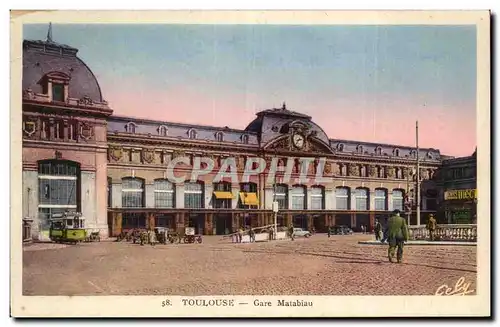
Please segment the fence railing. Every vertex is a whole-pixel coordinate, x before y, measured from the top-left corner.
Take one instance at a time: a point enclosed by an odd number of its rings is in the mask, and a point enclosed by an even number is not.
[[[435,231],[435,241],[452,241],[477,242],[477,224],[444,224],[442,225],[438,225]],[[429,240],[430,238],[429,231],[424,224],[419,226],[409,226],[409,240]]]

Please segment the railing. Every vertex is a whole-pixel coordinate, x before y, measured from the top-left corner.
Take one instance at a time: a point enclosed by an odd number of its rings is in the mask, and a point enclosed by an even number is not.
[[[444,224],[442,225],[437,225],[435,232],[435,241],[452,241],[477,242],[477,224]],[[409,226],[409,240],[430,240],[430,235],[428,230],[424,224],[419,226]]]

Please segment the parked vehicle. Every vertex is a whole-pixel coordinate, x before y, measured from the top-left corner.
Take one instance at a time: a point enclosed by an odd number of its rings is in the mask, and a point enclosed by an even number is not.
[[[60,214],[54,214],[50,220],[49,238],[53,241],[59,243],[71,243],[75,244],[79,242],[83,241],[87,239],[87,232],[85,228],[85,220],[80,213],[76,212],[67,212]]]
[[[294,228],[294,237],[303,237],[307,238],[313,235],[312,234],[310,231],[305,230],[301,228]]]
[[[339,225],[341,226],[334,226],[330,228],[330,235],[349,235],[353,234],[353,230],[349,227],[344,225]]]

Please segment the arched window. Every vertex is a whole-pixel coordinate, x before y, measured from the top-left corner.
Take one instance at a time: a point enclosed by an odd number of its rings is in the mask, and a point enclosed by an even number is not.
[[[375,153],[378,155],[382,155],[382,149],[379,145],[377,148],[376,146]]]
[[[224,134],[221,132],[217,132],[216,134],[215,132],[215,137],[217,142],[223,142],[224,138]]]
[[[393,150],[393,152],[394,156],[399,157],[400,155],[400,150],[397,148]]]
[[[387,190],[383,188],[377,188],[376,190],[375,188],[374,203],[375,207],[374,209],[378,211],[383,211],[387,210]]]
[[[241,138],[242,142],[242,143],[247,144],[249,143],[249,136],[246,134],[244,134],[244,136],[243,134]]]
[[[136,133],[136,126],[138,125],[134,124],[136,123],[130,122],[126,124],[125,127],[126,132],[131,133]]]
[[[307,201],[306,200],[306,190],[304,186],[300,185],[293,185],[290,191],[290,194],[292,198],[292,209],[297,210],[305,210],[306,208]]]
[[[336,198],[336,209],[339,210],[349,210],[350,208],[350,189],[347,187],[337,187],[336,190],[335,194]]]
[[[168,128],[164,125],[162,125],[158,127],[158,134],[161,136],[167,136],[168,134]]]
[[[312,186],[310,190],[311,200],[311,209],[314,210],[320,210],[324,209],[324,188],[321,186]]]
[[[184,191],[184,196],[185,208],[204,208],[204,183],[200,181],[196,182],[186,182],[184,185],[185,190]]]
[[[392,192],[392,202],[393,210],[399,209],[397,210],[403,211],[404,207],[404,191],[400,189],[394,189]]]
[[[214,194],[213,203],[213,207],[216,208],[224,208],[228,209],[232,208],[232,186],[230,182],[221,182],[217,183],[214,183],[213,186]]]
[[[427,154],[427,158],[432,159],[433,159],[433,154],[429,151]]]
[[[112,206],[112,179],[111,177],[107,177],[107,197],[108,208],[111,208]]]
[[[127,208],[127,207],[131,208],[144,207],[144,180],[140,178],[132,177],[126,177],[122,179],[122,207]]]
[[[358,145],[356,148],[357,152],[361,154],[363,153],[363,146],[362,145]]]
[[[369,210],[369,204],[368,189],[364,188],[357,188],[356,191],[356,210]]]
[[[51,160],[43,160],[38,162],[38,193],[39,197],[38,204],[38,210],[40,222],[40,232],[44,233],[50,229],[50,220],[54,214],[59,214],[68,211],[80,211],[80,164],[76,162],[65,160],[49,159]]]
[[[344,144],[341,143],[337,145],[337,149],[339,152],[343,152],[344,150]]]
[[[416,150],[411,150],[410,153],[410,157],[415,158],[416,158]]]
[[[197,134],[196,130],[192,129],[189,129],[188,131],[188,135],[189,139],[196,139],[197,135]]]
[[[154,182],[155,207],[160,208],[175,208],[175,185],[169,181],[165,179],[156,179]]]
[[[280,209],[288,209],[288,186],[285,184],[277,184],[275,187],[274,194],[274,198],[278,203],[279,210]]]

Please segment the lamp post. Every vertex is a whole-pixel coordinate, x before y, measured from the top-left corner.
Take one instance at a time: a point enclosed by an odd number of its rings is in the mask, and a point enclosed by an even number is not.
[[[413,184],[415,179],[416,170],[415,168],[411,168],[408,173],[407,176],[407,187],[405,199],[405,208],[407,213],[408,225],[412,224],[410,219],[411,217],[411,210],[412,212],[414,194],[413,193],[415,189],[415,185]],[[412,188],[410,188],[410,181],[412,185]],[[412,197],[410,197],[410,193],[412,193]]]
[[[420,166],[419,145],[419,138],[418,125],[418,121],[416,121],[416,184],[417,182],[416,189],[416,204],[417,226],[421,225],[420,224],[420,208],[421,204],[420,197]]]
[[[273,213],[274,233],[274,240],[277,240],[277,219],[279,207],[278,203],[276,200],[276,182],[277,178],[276,174],[277,172],[278,171],[274,172],[273,191],[273,200],[272,207]],[[277,157],[276,155],[277,151],[275,149],[274,155],[275,159]]]

